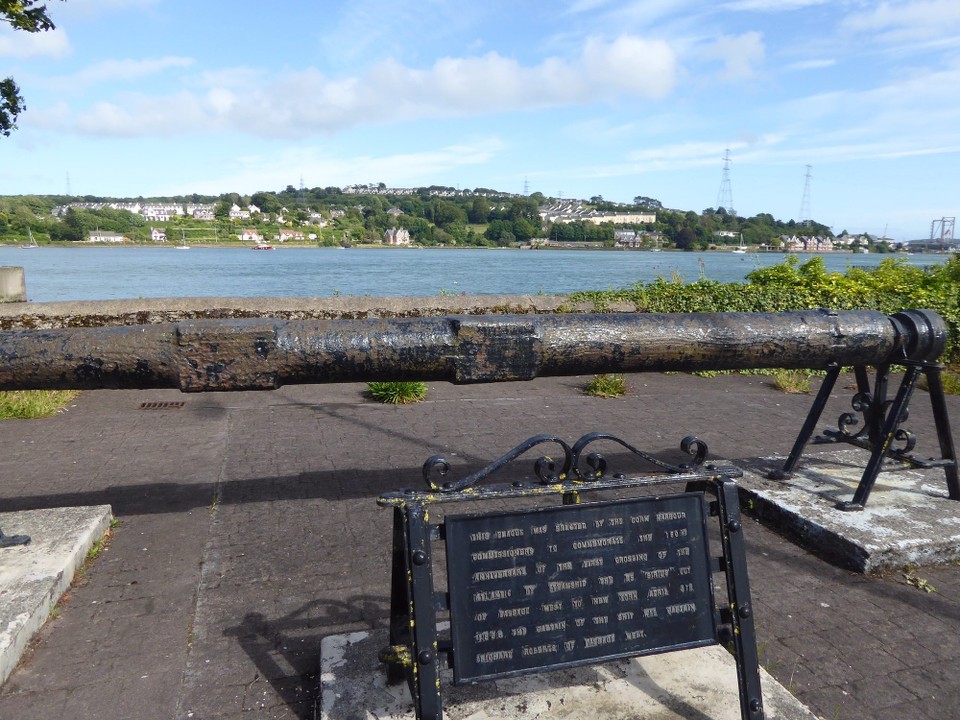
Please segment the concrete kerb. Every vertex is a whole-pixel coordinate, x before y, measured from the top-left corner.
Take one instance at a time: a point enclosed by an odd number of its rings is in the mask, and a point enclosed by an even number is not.
[[[0,549],[0,630],[0,684],[4,683],[18,663],[33,636],[43,625],[61,597],[73,581],[77,571],[83,564],[89,551],[108,529],[113,516],[109,505],[73,507],[0,513],[0,527],[10,534],[29,535],[32,539],[30,544]]]

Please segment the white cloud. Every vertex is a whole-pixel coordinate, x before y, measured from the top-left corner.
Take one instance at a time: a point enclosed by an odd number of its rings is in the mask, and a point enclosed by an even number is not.
[[[734,1],[722,3],[721,10],[760,12],[777,12],[790,11],[818,5],[822,5],[832,1],[830,0],[734,0]]]
[[[658,167],[688,167],[706,164],[717,164],[726,149],[729,145],[717,142],[688,142],[632,151],[627,155],[627,159],[634,163],[641,163],[647,166]]]
[[[388,124],[424,118],[463,116],[615,101],[622,97],[658,99],[668,95],[677,80],[675,52],[664,42],[623,35],[609,43],[594,37],[587,40],[578,59],[571,61],[552,56],[530,67],[494,52],[479,57],[441,57],[428,69],[412,68],[391,60],[379,63],[362,76],[334,79],[312,68],[241,86],[233,81],[169,97],[130,96],[101,103],[80,114],[75,127],[84,133],[126,136],[231,130],[270,137],[304,137],[359,125]],[[176,66],[182,59],[174,58],[130,70]],[[729,67],[738,67],[732,56],[725,59]]]
[[[60,58],[70,53],[71,47],[69,39],[65,31],[59,29],[35,33],[16,31],[5,25],[0,28],[0,56],[8,56],[20,59],[38,57]]]
[[[706,58],[721,60],[723,68],[719,76],[720,81],[730,83],[737,82],[755,77],[758,73],[757,68],[762,65],[765,57],[765,47],[762,36],[759,32],[751,31],[738,36],[721,36],[703,50],[703,54]]]
[[[342,186],[367,179],[386,182],[394,186],[413,186],[436,182],[437,178],[448,176],[460,168],[492,162],[504,148],[503,142],[495,137],[473,139],[434,150],[379,156],[336,156],[312,146],[301,146],[287,149],[275,155],[260,155],[240,157],[224,176],[212,178],[188,178],[180,185],[162,190],[160,194],[177,194],[184,191],[218,194],[229,188],[234,191],[247,193],[272,187],[282,187],[290,183],[292,176],[302,175],[306,178],[324,178],[323,183]]]
[[[795,117],[811,134],[823,139],[840,137],[850,141],[865,142],[876,141],[886,143],[891,152],[924,152],[923,148],[952,146],[960,142],[960,104],[942,89],[960,85],[960,62],[951,67],[935,70],[918,70],[892,78],[885,84],[855,92],[834,92],[796,99],[781,108],[783,117]]]
[[[675,58],[667,43],[660,41],[651,41],[632,36],[621,36],[612,43],[607,44],[595,38],[588,39],[583,52],[584,81],[598,88],[606,86],[615,91],[628,93],[642,97],[661,98],[669,93],[675,83]]]
[[[132,81],[160,73],[172,68],[182,68],[191,67],[194,63],[193,58],[169,56],[161,58],[141,60],[126,59],[122,60],[109,60],[91,65],[62,80],[73,87],[80,85],[84,86],[101,83]]]
[[[594,12],[606,5],[611,1],[609,0],[574,0],[567,9],[566,13],[575,14],[589,12]]]
[[[785,71],[802,71],[823,69],[835,66],[837,61],[833,58],[828,59],[814,59],[803,61],[799,61],[785,66]]]
[[[750,141],[718,142],[714,141],[708,142],[701,141],[672,144],[632,151],[627,155],[627,159],[634,164],[634,172],[637,165],[642,165],[644,169],[669,169],[673,170],[703,166],[719,166],[727,150],[731,151],[734,162],[753,156],[760,151],[766,151],[783,143],[784,137],[771,134],[754,138]]]
[[[955,0],[922,0],[906,2],[882,2],[877,6],[866,11],[852,13],[842,20],[841,30],[848,33],[876,33],[878,39],[893,41],[913,40],[945,35],[960,28],[960,4]]]
[[[55,14],[61,14],[65,12],[70,12],[89,17],[100,13],[133,8],[143,8],[158,5],[161,0],[71,0],[63,7],[69,10],[59,10],[53,8]]]
[[[209,131],[231,130],[228,120],[235,106],[227,91],[219,91],[200,96],[186,92],[164,97],[151,97],[139,95],[126,96],[122,102],[98,102],[74,120],[74,129],[81,134],[114,137],[171,136],[179,134],[181,128],[202,128]]]

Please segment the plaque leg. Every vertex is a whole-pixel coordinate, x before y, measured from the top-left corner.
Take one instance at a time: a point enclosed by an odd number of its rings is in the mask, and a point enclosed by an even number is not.
[[[728,478],[722,478],[717,481],[723,551],[726,559],[725,572],[729,607],[732,611],[733,639],[737,668],[741,715],[742,720],[762,720],[764,716],[755,630],[752,609],[737,485]]]
[[[393,532],[389,637],[390,646],[389,651],[392,656],[383,658],[387,665],[387,679],[389,684],[397,684],[406,679],[410,683],[413,694],[412,678],[410,674],[409,649],[411,645],[410,628],[410,593],[407,563],[405,515],[398,507],[393,510]],[[406,648],[405,654],[401,648]]]
[[[406,508],[407,547],[407,566],[410,570],[411,605],[410,614],[412,621],[412,672],[416,692],[414,696],[418,720],[442,720],[442,706],[439,677],[439,663],[429,530],[424,506],[412,505]]]

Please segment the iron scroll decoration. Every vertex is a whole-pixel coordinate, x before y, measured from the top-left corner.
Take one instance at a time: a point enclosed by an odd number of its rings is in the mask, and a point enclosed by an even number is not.
[[[445,480],[451,465],[440,455],[434,455],[425,462],[422,469],[424,479],[431,490],[441,493],[454,493],[463,491],[478,484],[509,463],[536,446],[549,443],[559,446],[563,454],[562,463],[545,454],[534,462],[534,471],[541,484],[549,485],[571,480],[575,482],[588,482],[600,480],[607,471],[607,461],[601,453],[593,452],[583,455],[588,446],[599,441],[610,441],[618,444],[643,460],[666,472],[677,474],[689,473],[704,464],[708,451],[706,443],[695,436],[687,436],[680,443],[681,452],[692,456],[691,462],[676,465],[665,462],[635,447],[618,437],[605,432],[593,432],[580,437],[572,446],[562,439],[553,435],[543,434],[531,437],[480,470],[458,480]]]
[[[894,404],[894,400],[886,400],[880,404],[870,391],[862,391],[855,394],[851,400],[852,412],[845,412],[840,415],[837,422],[837,431],[843,440],[847,442],[870,441],[869,435],[874,425],[873,417],[885,418]],[[894,433],[894,440],[904,444],[898,448],[891,448],[891,452],[896,455],[904,455],[913,451],[917,443],[917,438],[914,433],[906,429],[898,427]],[[909,408],[903,408],[900,421],[905,422],[909,417]]]

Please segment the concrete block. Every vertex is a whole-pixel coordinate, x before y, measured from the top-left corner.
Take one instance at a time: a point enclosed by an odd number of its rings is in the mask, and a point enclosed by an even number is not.
[[[847,448],[817,455],[803,456],[792,478],[784,480],[768,480],[766,474],[771,470],[782,467],[785,457],[768,457],[736,462],[745,473],[741,481],[741,505],[745,511],[767,522],[771,527],[838,565],[864,573],[876,574],[912,566],[954,562],[960,560],[960,502],[949,499],[943,468],[913,469],[899,467],[880,474],[862,511],[844,511],[836,508],[837,501],[852,499],[869,456],[869,452],[855,448]]]
[[[24,269],[23,267],[9,266],[0,266],[0,302],[5,303],[9,303],[26,302],[27,298],[26,295]]]
[[[0,549],[0,685],[6,680],[18,663],[31,638],[42,626],[60,598],[73,581],[76,571],[83,563],[90,548],[109,528],[113,512],[108,504],[89,507],[72,507],[0,513],[0,526],[6,535],[30,535],[31,544]]]
[[[456,687],[451,685],[449,676],[442,681],[443,713],[446,720],[579,720],[583,718],[643,718],[647,720],[741,720],[734,657],[718,645],[641,658],[630,659]],[[318,714],[321,720],[412,720],[416,715],[406,684],[387,685],[385,669],[378,661],[377,652],[388,643],[386,630],[331,636],[322,641]],[[765,716],[769,720],[817,720],[811,712],[761,669]]]

